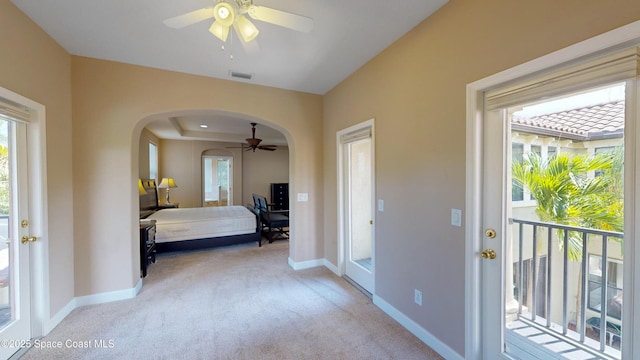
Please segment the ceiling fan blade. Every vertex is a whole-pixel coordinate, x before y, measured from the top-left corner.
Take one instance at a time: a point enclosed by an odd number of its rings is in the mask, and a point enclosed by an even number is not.
[[[308,17],[274,9],[262,6],[253,5],[249,7],[248,13],[251,18],[284,27],[294,30],[307,33],[313,29],[314,24],[313,19]]]
[[[275,145],[266,145],[264,146],[258,146],[258,149],[269,151],[273,151],[277,150]]]
[[[188,13],[164,20],[163,23],[167,26],[172,28],[179,29],[199,22],[204,20],[209,19],[214,17],[214,7],[208,7],[197,10]]]

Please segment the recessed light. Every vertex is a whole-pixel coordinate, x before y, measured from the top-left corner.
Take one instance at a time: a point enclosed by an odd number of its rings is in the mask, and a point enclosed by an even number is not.
[[[208,125],[204,124],[201,124],[200,127],[201,128],[205,129],[208,128]]]

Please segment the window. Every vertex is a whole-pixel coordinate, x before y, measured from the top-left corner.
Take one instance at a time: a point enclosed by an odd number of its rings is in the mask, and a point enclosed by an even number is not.
[[[615,151],[615,147],[613,146],[609,146],[605,147],[597,147],[593,150],[595,155],[604,154],[611,154]],[[595,177],[602,176],[605,172],[601,170],[596,170],[594,174]]]
[[[531,153],[533,153],[540,157],[542,156],[542,147],[539,145],[531,145]]]
[[[550,158],[556,155],[557,153],[557,148],[553,146],[549,146],[548,149],[548,158]]]
[[[622,301],[622,286],[623,264],[610,258],[607,262],[607,315],[616,319],[621,319]],[[588,280],[588,301],[587,305],[588,309],[598,312],[601,312],[602,280],[602,257],[597,255],[589,255],[589,261],[588,265],[589,269]]]
[[[158,158],[157,145],[154,145],[156,144],[150,142],[149,145],[149,178],[153,179],[158,180]]]
[[[522,162],[523,158],[524,148],[524,144],[512,143],[512,162],[517,163]],[[523,186],[513,181],[512,184],[512,201],[520,201],[524,200],[524,193]]]

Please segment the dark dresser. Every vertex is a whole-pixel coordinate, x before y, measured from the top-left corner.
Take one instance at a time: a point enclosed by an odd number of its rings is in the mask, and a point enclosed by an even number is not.
[[[146,277],[147,273],[147,269],[150,264],[156,261],[155,257],[156,253],[155,239],[156,225],[154,220],[140,219],[140,255],[141,277]]]
[[[289,194],[288,183],[270,183],[271,198],[272,210],[289,210]]]

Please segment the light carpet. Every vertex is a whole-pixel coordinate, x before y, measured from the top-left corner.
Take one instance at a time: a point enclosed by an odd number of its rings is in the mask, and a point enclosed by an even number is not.
[[[287,264],[288,242],[275,242],[259,248],[254,243],[196,251],[160,255],[149,271],[139,295],[133,299],[77,308],[47,336],[41,339],[43,345],[62,343],[62,348],[48,349],[32,348],[21,359],[333,359],[442,359],[439,355],[374,305],[371,300],[345,281],[323,267],[294,271]]]

